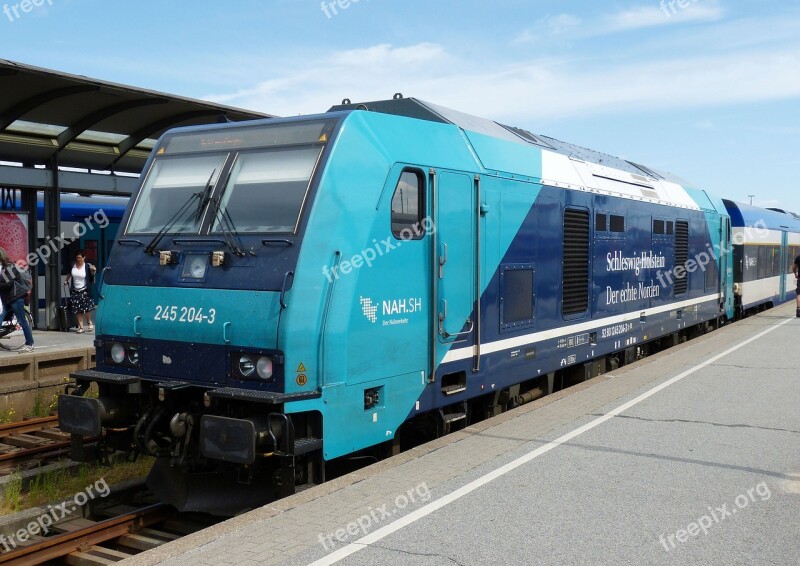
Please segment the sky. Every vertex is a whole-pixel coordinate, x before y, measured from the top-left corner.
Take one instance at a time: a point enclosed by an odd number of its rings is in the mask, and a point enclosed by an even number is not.
[[[611,154],[678,175],[698,187],[725,198],[800,212],[800,187],[792,172],[800,159],[800,4],[774,0],[627,0],[600,2],[585,0],[250,0],[138,0],[134,3],[105,0],[0,0],[0,58],[23,63],[284,116],[323,112],[346,97],[354,101],[385,100],[397,92]]]

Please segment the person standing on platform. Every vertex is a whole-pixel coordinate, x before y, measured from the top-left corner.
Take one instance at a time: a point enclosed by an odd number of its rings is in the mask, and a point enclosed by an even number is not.
[[[96,271],[96,267],[89,263],[85,262],[85,255],[83,251],[79,251],[75,257],[75,261],[70,273],[64,282],[64,286],[70,286],[70,305],[72,312],[76,314],[78,327],[75,332],[80,333],[85,332],[83,324],[85,316],[87,323],[89,332],[93,332],[94,328],[91,317],[91,311],[95,310],[95,305],[91,295],[91,290],[94,283],[94,279]]]
[[[17,352],[22,353],[34,352],[34,341],[31,329],[27,319],[24,302],[27,290],[21,293],[14,290],[20,286],[14,284],[19,275],[16,271],[20,269],[9,257],[5,249],[0,246],[0,301],[2,301],[2,312],[0,312],[0,321],[5,320],[6,316],[16,315],[17,322],[23,331],[25,339],[25,345]]]
[[[800,318],[800,254],[795,259],[792,268],[794,274],[797,282],[797,287],[796,291],[797,295],[796,302],[796,317]]]

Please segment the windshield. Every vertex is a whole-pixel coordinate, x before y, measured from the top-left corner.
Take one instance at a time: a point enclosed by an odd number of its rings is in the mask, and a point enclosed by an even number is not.
[[[208,186],[215,185],[228,154],[216,155],[188,156],[177,158],[164,158],[156,160],[137,199],[127,230],[127,234],[146,234],[159,232],[173,219],[174,224],[169,231],[173,233],[198,233],[200,225],[196,209],[189,210],[179,218],[173,218],[180,209],[191,199],[193,194],[202,194]]]
[[[321,152],[321,147],[297,149],[271,150],[239,154],[220,200],[220,212],[211,230],[216,233],[223,231],[223,216],[229,220],[232,228],[239,232],[280,233],[294,233],[296,229],[314,169]]]

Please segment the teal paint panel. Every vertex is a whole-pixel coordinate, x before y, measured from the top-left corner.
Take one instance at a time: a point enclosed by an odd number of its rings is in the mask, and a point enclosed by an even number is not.
[[[733,277],[733,260],[732,249],[729,249],[728,242],[723,242],[726,222],[729,216],[722,200],[702,190],[684,187],[687,193],[705,213],[709,236],[717,262],[717,266],[720,268],[721,288],[724,298],[726,315],[730,318],[734,318]]]
[[[248,347],[274,348],[279,308],[279,294],[275,292],[177,288],[159,288],[135,286],[103,285],[102,293],[104,297],[99,304],[97,316],[98,333],[117,336],[138,336],[145,339],[181,341],[194,343]]]
[[[716,213],[724,213],[725,209],[721,202],[718,198],[715,204],[705,191],[691,188],[684,187],[684,189],[687,193],[697,204],[702,210],[707,212],[712,211]]]
[[[430,167],[447,167],[471,171],[479,168],[459,129],[450,125],[367,112],[353,112],[348,116],[335,140],[312,207],[292,289],[287,294],[288,306],[281,329],[281,343],[286,344],[287,367],[303,362],[310,385],[368,382],[385,376],[425,370],[427,366],[427,343],[417,338],[427,333],[430,307],[427,289],[430,257],[427,240],[401,242],[391,234],[390,211],[391,199],[397,180],[404,167],[416,167],[426,177]],[[374,321],[363,313],[371,308],[376,308]],[[341,262],[337,275],[332,274],[337,261]]]
[[[323,409],[323,417],[324,458],[328,460],[341,456],[393,439],[396,431],[406,418],[418,399],[420,390],[425,384],[425,378],[420,372],[392,376],[379,381],[354,385],[341,384],[326,388]],[[364,410],[364,389],[380,388],[381,397],[378,406],[368,410]],[[305,401],[286,405],[286,411],[294,413],[320,409],[320,401]],[[341,431],[349,431],[346,435]]]
[[[515,175],[526,176],[537,180],[541,180],[542,170],[542,150],[534,145],[510,142],[474,132],[466,131],[465,133],[484,167],[489,170],[511,173]]]

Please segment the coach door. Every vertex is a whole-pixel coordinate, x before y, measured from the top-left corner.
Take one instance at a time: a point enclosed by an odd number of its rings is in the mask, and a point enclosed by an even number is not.
[[[781,249],[780,256],[781,254],[780,263],[781,267],[779,272],[780,276],[780,300],[784,302],[787,298],[787,276],[788,274],[787,270],[793,258],[789,258],[788,241],[788,231],[782,231]]]
[[[436,296],[435,325],[437,364],[441,362],[448,351],[476,338],[478,325],[475,306],[477,274],[477,214],[476,209],[478,183],[472,176],[462,173],[442,172],[435,175],[435,215],[436,229],[433,277]]]

